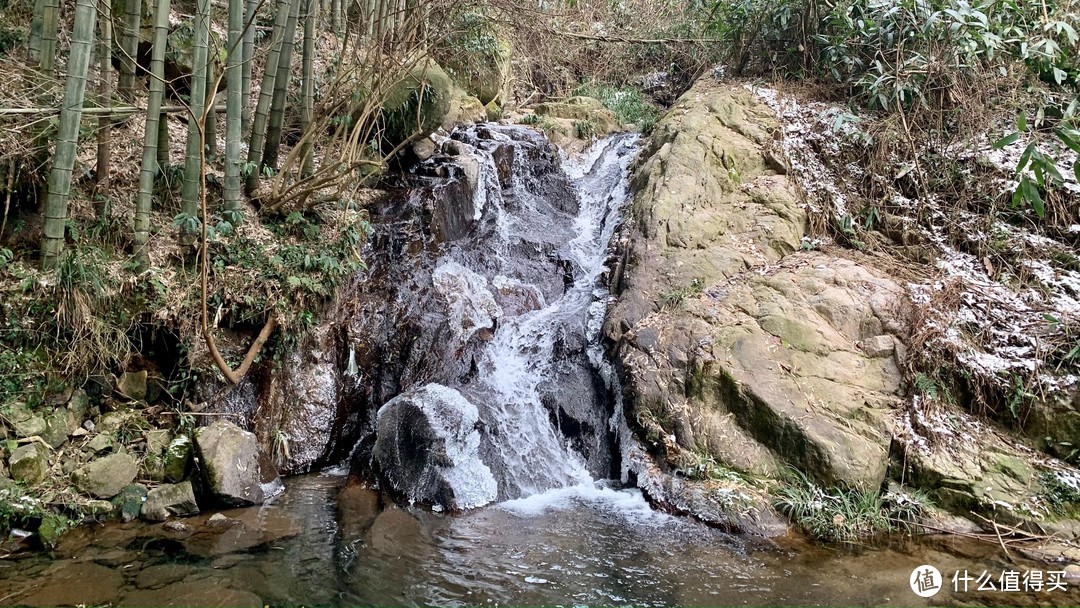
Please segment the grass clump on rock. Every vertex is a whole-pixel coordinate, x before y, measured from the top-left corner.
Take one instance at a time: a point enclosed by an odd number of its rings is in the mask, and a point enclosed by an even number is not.
[[[929,500],[922,492],[894,491],[883,493],[860,489],[834,488],[823,488],[798,471],[792,470],[786,483],[778,488],[774,506],[808,534],[822,540],[848,542],[871,536],[909,530],[916,525],[919,519],[929,506]]]

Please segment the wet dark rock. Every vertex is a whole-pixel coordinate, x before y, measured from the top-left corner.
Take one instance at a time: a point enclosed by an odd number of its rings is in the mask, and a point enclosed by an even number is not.
[[[454,390],[440,385],[431,384],[406,392],[391,400],[379,410],[377,438],[374,450],[374,458],[382,474],[394,488],[413,500],[458,510],[478,507],[496,500],[498,489],[492,471],[479,459],[480,435],[477,430],[479,419],[477,408]]]
[[[254,434],[224,420],[219,420],[208,426],[200,428],[195,432],[195,447],[209,492],[218,503],[231,506],[243,506],[262,503],[279,493],[283,487],[275,467],[265,453],[261,451]]]
[[[147,487],[141,484],[133,484],[123,487],[120,492],[110,501],[120,516],[121,520],[125,522],[133,520],[139,516],[142,511],[147,498],[148,491]]]

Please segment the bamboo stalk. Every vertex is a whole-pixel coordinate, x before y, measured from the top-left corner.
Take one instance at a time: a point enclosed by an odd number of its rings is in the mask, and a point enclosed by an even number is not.
[[[295,35],[301,4],[306,0],[293,0],[292,6],[285,30],[277,65],[277,72],[268,120],[266,139],[263,155],[262,164],[272,169],[276,168],[283,124],[286,96],[290,79],[292,57],[295,46]]]
[[[312,158],[312,139],[309,133],[313,120],[314,98],[314,66],[315,44],[315,24],[318,5],[316,0],[308,0],[304,24],[304,37],[302,53],[302,82],[301,89],[302,103],[300,116],[302,136],[304,140],[300,146],[301,166],[301,177],[309,177],[313,171]]]
[[[150,226],[149,216],[151,211],[154,180],[157,170],[158,147],[163,142],[167,150],[168,142],[159,141],[159,122],[161,118],[160,108],[164,93],[164,58],[167,35],[170,0],[159,0],[155,13],[155,31],[153,52],[151,62],[151,75],[142,161],[140,172],[139,189],[134,218],[134,239],[136,259],[141,267],[145,268],[149,266],[149,254],[147,246]]]
[[[192,85],[190,93],[190,112],[188,116],[185,164],[182,194],[181,212],[190,217],[194,217],[198,211],[199,190],[200,180],[199,174],[203,143],[203,134],[202,125],[206,96],[207,50],[209,37],[210,13],[209,0],[199,0],[197,14],[194,24],[193,74],[191,79]],[[184,233],[181,238],[194,243],[194,231]]]
[[[243,113],[247,104],[243,97],[243,76],[241,63],[242,55],[247,50],[243,40],[244,35],[243,28],[244,11],[243,0],[230,0],[228,16],[228,46],[229,52],[226,63],[226,126],[224,204],[226,210],[237,211],[241,208],[240,195],[241,188],[240,175],[240,148],[243,126]]]
[[[101,38],[99,65],[98,102],[102,108],[108,109],[111,104],[112,90],[112,76],[111,55],[113,38],[111,4],[111,0],[99,0],[99,9],[101,16],[100,26]],[[111,165],[111,133],[112,121],[109,114],[103,114],[98,117],[96,168],[95,177],[95,189],[100,191],[108,182]]]
[[[133,96],[137,64],[136,59],[138,52],[139,33],[141,24],[142,0],[125,0],[125,10],[123,18],[123,29],[121,33],[120,72],[118,82],[118,92],[125,98],[130,100]]]
[[[81,114],[85,93],[87,74],[93,49],[94,32],[97,15],[96,0],[78,0],[73,23],[71,51],[68,68],[53,166],[49,178],[49,193],[45,208],[43,232],[41,265],[44,270],[54,268],[64,244],[70,188],[77,147]]]
[[[268,116],[273,95],[282,40],[291,9],[290,0],[278,0],[278,9],[276,14],[270,49],[266,59],[264,73],[258,100],[252,122],[252,130],[249,142],[248,163],[253,167],[247,177],[245,184],[245,191],[249,196],[257,189],[262,162],[263,147],[265,142]]]

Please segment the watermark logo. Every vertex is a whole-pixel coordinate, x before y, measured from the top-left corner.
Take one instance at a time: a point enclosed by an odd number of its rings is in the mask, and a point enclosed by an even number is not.
[[[943,581],[942,576],[938,569],[930,565],[920,565],[912,573],[909,580],[910,587],[915,594],[921,597],[926,598],[934,596],[941,590]]]

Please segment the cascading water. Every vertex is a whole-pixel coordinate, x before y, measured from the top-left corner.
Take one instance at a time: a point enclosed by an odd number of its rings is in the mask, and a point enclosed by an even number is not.
[[[534,132],[521,127],[484,125],[454,135],[458,163],[475,173],[472,194],[474,237],[467,247],[455,243],[440,250],[430,281],[442,299],[451,341],[457,342],[457,353],[472,352],[471,373],[412,390],[390,401],[379,412],[375,459],[385,476],[411,499],[460,508],[476,507],[496,499],[516,498],[609,476],[611,460],[606,392],[596,370],[599,336],[608,293],[602,282],[611,237],[629,193],[628,174],[638,136],[622,134],[600,142],[578,158],[537,162],[537,156],[551,155],[550,143]]]

